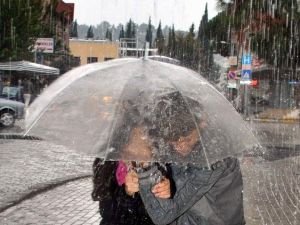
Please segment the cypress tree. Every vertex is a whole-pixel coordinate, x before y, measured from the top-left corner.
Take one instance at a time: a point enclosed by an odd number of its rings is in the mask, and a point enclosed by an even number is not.
[[[126,38],[132,38],[132,37],[133,33],[132,35],[134,29],[132,20],[130,19],[126,26],[125,37]]]
[[[89,39],[90,38],[94,38],[94,35],[92,26],[90,26],[87,32],[86,38]]]
[[[72,25],[70,37],[78,38],[78,31],[77,26],[78,28],[77,20],[75,20],[75,21]]]
[[[145,37],[146,42],[149,42],[149,48],[152,48],[152,28],[151,21],[151,17],[149,17],[148,25],[146,33],[146,39]]]
[[[156,44],[156,48],[158,48],[158,54],[161,55],[163,53],[164,49],[164,37],[161,27],[161,20],[157,29],[157,30],[155,42]]]
[[[125,33],[123,25],[122,25],[119,35],[119,41],[121,38],[125,38]]]
[[[112,30],[108,28],[107,29],[105,37],[106,39],[112,41]]]

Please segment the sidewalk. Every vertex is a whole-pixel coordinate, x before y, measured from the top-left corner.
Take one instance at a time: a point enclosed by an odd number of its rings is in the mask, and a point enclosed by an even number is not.
[[[266,109],[266,110],[259,113],[260,114],[252,115],[250,118],[250,120],[263,122],[271,122],[290,123],[300,123],[300,109],[277,109],[269,108],[271,109]]]
[[[253,158],[247,158],[242,161],[241,166],[243,174],[244,184],[244,208],[246,223],[248,225],[266,225],[270,224],[275,225],[297,225],[300,220],[300,192],[299,188],[300,182],[300,173],[299,169],[300,163],[300,156],[276,161],[263,161]],[[98,211],[98,203],[91,200],[92,183],[90,178],[86,178],[63,185],[56,188],[40,194],[17,205],[12,207],[0,214],[0,224],[7,225],[25,224],[78,225],[98,225],[100,221],[100,217]]]
[[[0,139],[0,178],[1,182],[0,189],[0,224],[6,225],[25,224],[92,224],[99,224],[98,204],[90,200],[91,182],[90,178],[82,179],[66,183],[68,181],[91,175],[91,166],[94,158],[84,156],[60,146],[41,141],[27,140],[6,140]],[[244,203],[247,225],[269,224],[276,225],[296,225],[300,219],[300,156],[271,161],[260,161],[254,158],[245,159],[242,165],[244,180]],[[250,126],[258,127],[259,135],[267,134],[270,139],[260,138],[269,142],[278,139],[276,143],[283,144],[287,138],[287,145],[291,146],[300,141],[300,124],[263,123],[249,122]],[[282,133],[287,135],[279,137]]]
[[[42,193],[31,199],[29,199],[7,210],[0,214],[0,224],[3,225],[31,224],[38,225],[72,225],[99,225],[100,221],[100,216],[98,210],[98,203],[91,200],[91,187],[92,189],[91,179],[84,179],[72,182],[71,182],[46,192]]]
[[[93,158],[78,154],[61,146],[51,144],[42,141],[24,140],[6,140],[0,139],[0,178],[1,182],[0,189],[0,213],[4,209],[19,202],[23,199],[27,198],[38,192],[70,180],[91,175]]]

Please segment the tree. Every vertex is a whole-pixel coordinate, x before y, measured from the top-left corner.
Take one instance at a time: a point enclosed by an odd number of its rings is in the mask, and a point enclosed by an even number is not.
[[[76,19],[74,23],[72,23],[71,34],[70,32],[70,37],[78,38],[78,33],[77,28],[78,26],[77,21]]]
[[[222,0],[218,0],[219,5],[227,17],[227,25],[231,27],[234,32],[234,34],[237,38],[238,50],[255,52],[260,57],[270,64],[278,68],[283,68],[287,67],[295,69],[300,62],[300,51],[299,44],[290,44],[293,43],[299,43],[299,36],[297,32],[300,30],[300,12],[298,9],[298,1],[293,0],[277,1],[270,1],[258,0],[254,1],[246,0],[232,0],[228,1]]]
[[[94,35],[92,26],[90,26],[87,32],[86,38],[89,39],[90,38],[94,38]]]
[[[107,29],[105,37],[106,39],[112,41],[112,30],[108,28]]]
[[[125,33],[123,25],[122,25],[119,35],[119,41],[121,38],[125,38]]]
[[[195,42],[194,37],[195,39],[194,24],[192,24],[187,35],[185,39],[185,48],[183,59],[185,65],[191,68],[196,69],[198,68],[198,62],[195,61],[196,55]]]
[[[0,61],[28,59],[29,60],[33,58],[33,54],[31,51],[35,42],[38,37],[42,37],[46,32],[49,26],[44,26],[43,19],[43,0],[31,0],[29,6],[28,1],[10,0],[11,1],[4,0],[0,0]]]
[[[204,15],[202,17],[199,27],[198,32],[198,36],[197,38],[199,42],[203,44],[205,41],[206,38],[207,40],[206,28],[208,21],[208,16],[207,3],[206,3]]]
[[[125,37],[126,38],[135,38],[135,26],[134,22],[130,19],[126,26]]]
[[[160,20],[159,25],[157,29],[155,42],[156,44],[156,48],[158,48],[158,54],[161,55],[163,54],[164,48],[164,37],[161,26],[161,22]]]
[[[210,54],[209,37],[207,29],[208,23],[208,17],[207,4],[206,2],[205,10],[200,23],[198,32],[197,41],[197,47],[199,50],[197,58],[199,58],[199,70],[203,76],[209,77],[209,74],[211,64],[209,63],[211,58]]]
[[[145,41],[148,42],[149,42],[149,48],[152,48],[152,28],[151,21],[151,17],[149,17],[148,26],[147,28]]]

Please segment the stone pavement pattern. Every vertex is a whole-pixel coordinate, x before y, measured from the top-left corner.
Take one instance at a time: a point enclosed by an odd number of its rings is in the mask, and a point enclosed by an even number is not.
[[[300,225],[300,156],[296,157],[291,157],[274,161],[263,161],[256,163],[243,163],[242,168],[244,183],[244,201],[245,213],[247,220],[247,225],[256,225],[260,224],[267,225]]]
[[[245,214],[247,225],[257,225],[261,224],[266,225],[298,225],[300,220],[300,157],[293,157],[275,161],[258,161],[252,158],[245,158],[241,164],[244,180],[244,200]],[[68,225],[72,224],[76,225],[83,224],[99,224],[100,218],[97,211],[98,207],[97,203],[91,200],[91,195],[92,186],[91,179],[83,179],[78,181],[72,182],[43,193],[31,199],[24,201],[20,204],[9,209],[0,214],[0,224],[6,225],[21,224],[61,224]]]
[[[92,158],[80,155],[63,147],[39,141],[25,140],[0,140],[0,208],[18,200],[27,194],[61,181],[91,173]],[[260,224],[269,225],[298,225],[300,220],[300,156],[296,157],[296,150],[286,150],[272,149],[273,153],[277,154],[281,151],[279,159],[283,155],[281,160],[260,162],[252,158],[244,160],[242,167],[244,178],[244,202],[247,225],[256,225]],[[0,224],[90,224],[99,224],[100,219],[97,210],[97,203],[91,201],[91,179],[85,179],[68,183],[40,194],[0,213]],[[263,123],[261,124],[251,124],[255,126],[259,125],[259,134],[267,137],[260,137],[272,144],[275,139],[280,146],[286,139],[281,133],[291,138],[285,146],[295,145],[300,142],[299,134],[299,124],[281,124]]]
[[[91,200],[91,192],[92,186],[91,179],[82,179],[82,180],[71,182],[38,195],[34,198],[23,201],[22,203],[7,210],[0,214],[0,225],[23,225],[27,224],[46,225],[77,225],[81,224],[90,225],[98,225],[100,221],[100,218],[98,210],[98,203]]]
[[[91,167],[93,160],[91,157],[83,156],[63,147],[42,141],[22,140],[0,140],[0,178],[1,182],[0,189],[0,209],[5,206],[16,201],[26,195],[32,192],[64,180],[82,176],[87,174],[91,174]]]

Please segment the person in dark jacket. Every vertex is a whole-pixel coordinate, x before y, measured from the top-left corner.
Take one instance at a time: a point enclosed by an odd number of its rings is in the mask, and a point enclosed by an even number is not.
[[[102,225],[152,225],[153,223],[146,210],[139,194],[139,185],[137,176],[134,171],[135,167],[135,162],[130,162],[129,159],[145,159],[145,157],[150,157],[147,143],[144,142],[143,135],[143,131],[138,125],[139,120],[134,114],[136,111],[129,102],[123,102],[125,111],[126,112],[120,120],[116,122],[118,127],[114,133],[111,143],[111,148],[115,149],[115,151],[109,152],[112,154],[107,156],[107,159],[117,158],[121,158],[129,161],[104,161],[98,158],[95,159],[93,166],[93,180],[94,188],[92,194],[93,201],[99,201],[99,209],[102,219],[100,223]],[[155,187],[156,192],[155,195],[158,198],[169,198],[171,195],[169,176],[170,172],[166,168],[164,171],[164,178]]]
[[[139,180],[140,194],[149,215],[155,224],[190,225],[241,225],[245,224],[243,208],[243,198],[242,194],[243,186],[242,176],[238,160],[234,158],[226,158],[215,163],[209,167],[189,164],[185,165],[171,165],[172,175],[176,188],[176,192],[172,199],[157,199],[153,193],[154,178],[159,171],[155,166],[151,166],[138,173]],[[168,109],[166,113],[164,105],[165,100],[158,101],[155,112],[156,118],[152,124],[155,129],[149,134],[163,139],[165,143],[169,144],[174,152],[180,157],[190,157],[191,153],[201,146],[199,143],[199,136],[206,125],[204,121],[200,121],[197,129],[191,124],[195,124],[196,119],[191,117],[190,110],[193,103],[187,104],[188,100],[183,98],[177,93],[173,93],[168,102]]]

